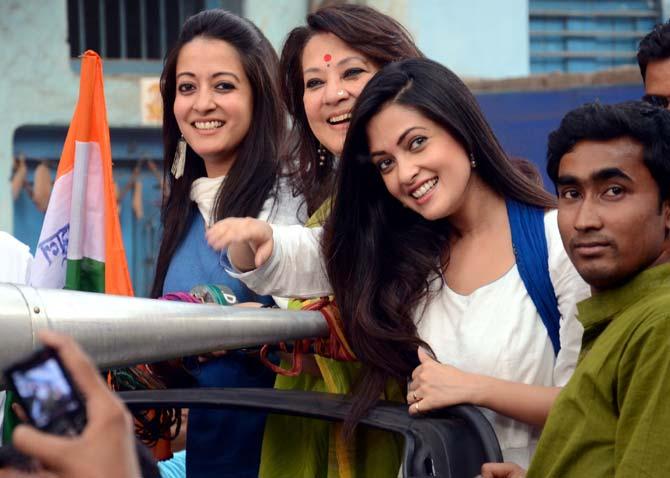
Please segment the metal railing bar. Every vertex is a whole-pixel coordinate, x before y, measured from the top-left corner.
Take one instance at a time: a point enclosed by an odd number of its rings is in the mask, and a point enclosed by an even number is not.
[[[84,12],[84,0],[78,0],[77,5],[77,14],[79,26],[79,53],[83,53],[86,48],[86,28]]]
[[[128,57],[127,52],[127,33],[126,10],[126,4],[125,0],[119,0],[119,26],[120,48],[120,58],[125,59]]]
[[[107,44],[106,21],[106,0],[100,0],[98,19],[99,25],[98,24],[100,47],[100,54],[103,58],[107,56]]]
[[[555,37],[578,38],[610,38],[635,39],[644,37],[649,31],[586,31],[564,30],[530,30],[530,37]]]
[[[140,56],[143,60],[147,58],[147,52],[148,48],[147,43],[147,29],[146,0],[139,0],[140,24]]]
[[[165,0],[159,0],[159,18],[160,24],[159,28],[160,34],[160,51],[161,59],[165,57],[167,50],[166,12]]]
[[[570,51],[535,51],[530,53],[531,58],[544,58],[565,59],[596,58],[619,59],[633,59],[636,57],[636,53],[632,51],[621,52],[615,51],[586,51],[582,52]]]
[[[651,18],[655,19],[659,18],[659,13],[655,10],[616,10],[608,11],[604,10],[592,11],[568,10],[532,9],[531,9],[529,12],[529,17],[549,17],[554,18],[558,17],[587,18],[591,17],[604,18]]]

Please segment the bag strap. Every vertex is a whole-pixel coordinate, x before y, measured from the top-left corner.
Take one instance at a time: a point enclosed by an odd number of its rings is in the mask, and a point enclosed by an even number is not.
[[[560,349],[560,343],[559,332],[561,315],[558,307],[558,303],[549,273],[548,254],[548,249],[544,225],[544,209],[527,205],[507,198],[506,202],[511,231],[513,247],[517,268],[527,291],[537,309],[542,321],[546,328],[556,356]]]

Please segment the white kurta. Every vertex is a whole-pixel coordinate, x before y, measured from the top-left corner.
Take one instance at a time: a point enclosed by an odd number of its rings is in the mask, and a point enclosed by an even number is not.
[[[0,264],[3,264],[0,268],[0,282],[5,282],[21,284],[28,284],[30,277],[30,267],[33,259],[28,246],[19,241],[6,232],[0,231]]]
[[[550,276],[557,298],[562,318],[560,331],[561,351],[556,358],[548,334],[515,266],[497,280],[481,287],[467,296],[459,295],[446,286],[439,290],[439,281],[433,281],[435,291],[429,297],[425,308],[420,305],[417,310],[416,322],[419,336],[432,347],[439,361],[455,366],[465,371],[523,383],[547,386],[563,386],[574,370],[581,342],[582,326],[576,319],[576,303],[589,296],[589,288],[579,276],[565,253],[557,227],[557,211],[545,213],[545,230],[548,247]],[[273,227],[275,246],[271,257],[261,268],[242,274],[235,274],[257,293],[309,297],[325,295],[331,292],[322,261],[319,246],[321,230],[296,227]],[[541,430],[486,409],[485,412],[497,434],[505,460],[528,466]]]

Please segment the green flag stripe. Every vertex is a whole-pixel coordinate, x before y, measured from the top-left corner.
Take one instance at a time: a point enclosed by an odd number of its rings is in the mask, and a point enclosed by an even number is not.
[[[94,292],[105,292],[105,263],[98,261],[86,257],[84,258],[75,260],[67,259],[65,289]]]

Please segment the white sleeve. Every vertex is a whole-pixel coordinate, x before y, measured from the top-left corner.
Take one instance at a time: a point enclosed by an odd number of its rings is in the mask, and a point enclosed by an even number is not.
[[[577,303],[590,296],[590,288],[579,275],[568,257],[563,245],[558,228],[557,217],[557,211],[553,210],[545,214],[545,232],[547,241],[549,260],[549,274],[557,297],[559,310],[561,314],[559,336],[561,348],[555,362],[554,373],[554,385],[564,387],[574,371],[581,346],[583,328],[577,317]]]
[[[272,254],[265,264],[254,270],[243,273],[234,270],[228,261],[227,271],[231,276],[239,279],[257,294],[301,298],[309,298],[323,296],[331,294],[332,290],[327,277],[321,253],[320,241],[322,234],[322,228],[308,228],[301,226],[287,226],[271,225],[273,232],[274,245]]]
[[[0,272],[0,282],[6,282],[20,284],[28,284],[30,281],[30,277],[33,258],[30,252],[29,246],[22,243],[9,234],[0,230],[0,262],[4,265]]]
[[[280,177],[275,194],[267,199],[259,215],[259,219],[277,225],[302,225],[307,219],[307,212],[306,203],[302,195],[294,196],[292,190],[290,183],[286,177]],[[283,309],[287,309],[291,298],[274,295],[272,297],[278,307]]]

